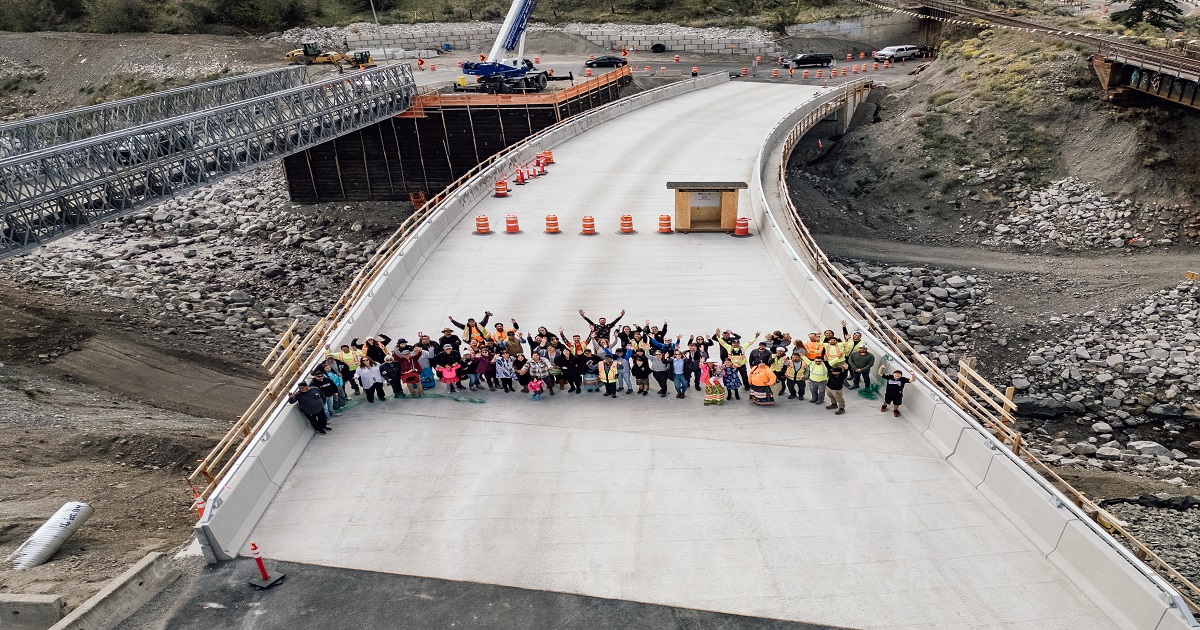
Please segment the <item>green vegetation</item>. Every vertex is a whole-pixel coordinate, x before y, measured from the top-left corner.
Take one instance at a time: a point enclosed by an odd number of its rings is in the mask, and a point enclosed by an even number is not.
[[[373,20],[370,0],[1,0],[5,10],[0,11],[0,31],[69,30],[100,32],[155,32],[264,33],[299,26],[345,25],[353,22]],[[575,21],[650,23],[669,22],[691,26],[757,26],[783,34],[790,24],[857,15],[867,12],[866,7],[851,0],[608,0],[541,0],[533,17],[538,22],[556,23]],[[381,23],[407,23],[441,21],[501,20],[509,8],[509,0],[374,0],[374,7]]]
[[[1112,14],[1112,21],[1127,26],[1134,26],[1141,23],[1145,23],[1160,29],[1180,29],[1182,25],[1180,19],[1182,11],[1173,0],[1133,0],[1129,8]]]

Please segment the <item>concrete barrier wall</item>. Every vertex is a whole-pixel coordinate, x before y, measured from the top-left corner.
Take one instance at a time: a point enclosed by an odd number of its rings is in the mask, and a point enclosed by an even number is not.
[[[888,46],[909,44],[918,46],[920,34],[920,20],[906,15],[887,12],[878,14],[840,20],[827,20],[805,24],[794,25],[787,28],[788,34],[799,39],[791,43],[794,47],[804,48],[804,38],[841,38],[859,41],[870,45],[876,49]],[[822,50],[817,52],[831,52]]]
[[[1036,472],[921,376],[906,388],[904,418],[925,437],[935,452],[946,459],[1069,577],[1118,625],[1129,630],[1162,630],[1199,627],[1177,592],[1152,570],[1110,536]],[[841,301],[848,296],[835,296],[824,287],[806,261],[791,244],[764,189],[763,182],[777,177],[784,139],[804,117],[825,102],[840,98],[838,91],[832,89],[806,102],[786,117],[766,139],[750,184],[748,209],[764,245],[800,300],[800,305],[818,327],[836,329],[842,319],[856,324],[866,343],[880,349],[891,346],[868,332]],[[889,358],[888,363],[912,374],[913,370],[901,360]]]
[[[771,41],[736,37],[728,38],[704,37],[697,33],[651,35],[615,27],[567,28],[565,32],[578,35],[605,49],[625,47],[648,53],[652,45],[658,43],[664,44],[668,51],[719,54],[768,55],[783,54],[783,50]],[[390,48],[443,50],[445,43],[454,49],[483,50],[490,48],[499,32],[499,25],[467,25],[434,33],[386,34],[381,37],[365,33],[347,35],[347,41],[352,49],[385,47]]]
[[[501,173],[511,172],[518,164],[528,163],[538,151],[549,149],[598,125],[640,108],[692,91],[729,81],[727,73],[718,73],[675,83],[631,96],[591,110],[538,133],[517,145],[450,195],[403,244],[328,341],[335,346],[354,337],[364,338],[376,334],[382,321],[392,309],[394,302],[454,225],[483,198],[491,194]],[[229,560],[236,556],[314,434],[307,420],[285,401],[280,401],[272,417],[255,437],[252,446],[241,456],[210,498],[206,512],[195,528],[202,549],[209,562]]]

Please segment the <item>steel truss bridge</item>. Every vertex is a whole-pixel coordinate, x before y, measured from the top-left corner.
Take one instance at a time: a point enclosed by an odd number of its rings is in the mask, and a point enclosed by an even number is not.
[[[1041,38],[1079,43],[1094,50],[1091,61],[1103,88],[1111,95],[1122,90],[1134,90],[1200,110],[1200,60],[1186,52],[1170,52],[1139,45],[1111,36],[1069,30],[1026,19],[978,9],[940,0],[859,0],[860,3],[890,11],[904,13],[917,18],[972,25],[985,28],[994,26],[1022,31]]]
[[[135,106],[116,104],[92,113],[68,112],[56,123],[38,120],[10,126],[41,147],[0,158],[0,258],[22,252],[86,225],[117,216],[145,204],[201,186],[250,167],[275,160],[389,118],[410,108],[417,89],[409,65],[388,65],[305,83],[296,69],[255,74],[145,97]],[[140,121],[155,117],[154,111],[178,115],[124,127],[120,120]],[[194,110],[203,103],[211,104],[205,109]]]
[[[0,158],[54,146],[220,106],[302,85],[308,81],[307,69],[304,65],[274,69],[202,83],[9,123],[0,124]]]

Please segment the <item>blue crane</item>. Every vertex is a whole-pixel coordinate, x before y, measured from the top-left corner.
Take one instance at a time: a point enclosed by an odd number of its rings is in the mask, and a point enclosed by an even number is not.
[[[480,62],[463,62],[463,73],[478,77],[479,88],[488,92],[542,91],[546,86],[549,78],[546,72],[538,70],[523,56],[526,32],[538,0],[514,0],[508,12],[489,54]],[[511,53],[516,51],[516,57],[503,57],[504,53]]]

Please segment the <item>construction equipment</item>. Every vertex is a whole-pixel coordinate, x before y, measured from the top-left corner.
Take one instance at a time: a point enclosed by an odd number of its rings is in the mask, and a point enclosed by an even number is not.
[[[466,62],[462,64],[463,74],[477,77],[477,85],[464,85],[467,81],[462,81],[454,87],[456,91],[471,91],[492,93],[537,92],[544,90],[549,80],[553,80],[547,72],[537,70],[531,61],[523,57],[527,27],[538,0],[514,0],[489,53],[478,62]],[[517,55],[509,57],[501,57],[504,52],[513,53]]]
[[[308,65],[324,63],[329,63],[338,65],[345,64],[351,66],[371,67],[375,65],[370,51],[358,51],[347,53],[336,51],[324,51],[318,43],[314,41],[302,42],[302,48],[293,50],[285,54],[285,59],[290,62],[296,64],[302,63]]]

